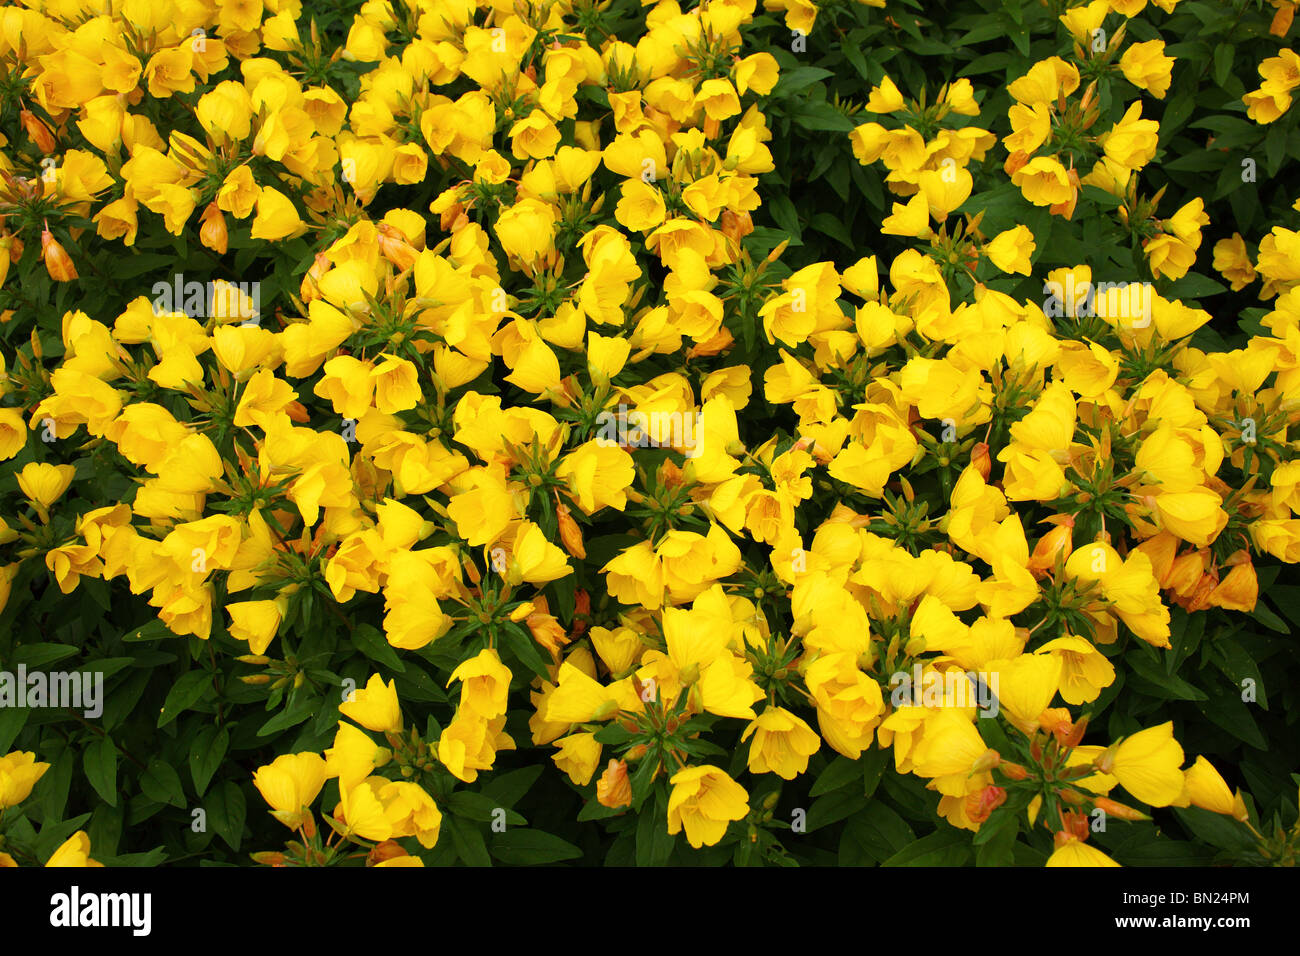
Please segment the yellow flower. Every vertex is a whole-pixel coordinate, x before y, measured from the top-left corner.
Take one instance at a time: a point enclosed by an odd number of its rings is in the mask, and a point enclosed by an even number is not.
[[[744,788],[733,780],[722,770],[708,765],[684,768],[669,779],[673,788],[668,804],[668,833],[672,836],[685,829],[687,840],[693,848],[715,845],[722,839],[730,821],[743,819],[749,813],[748,796]]]
[[[820,749],[821,739],[806,722],[782,707],[770,706],[748,725],[741,738],[742,742],[753,735],[748,763],[749,770],[753,773],[773,772],[789,781],[806,770],[809,758]]]
[[[552,755],[552,759],[558,768],[567,774],[572,782],[578,786],[586,786],[590,781],[599,763],[603,746],[597,742],[593,733],[583,732],[568,735],[555,742],[560,751]]]
[[[282,609],[278,600],[255,600],[227,604],[226,609],[231,615],[230,635],[236,639],[247,641],[251,654],[260,655],[265,651],[277,633],[282,615]]]
[[[1157,39],[1144,42],[1130,44],[1120,59],[1119,64],[1126,79],[1138,88],[1147,90],[1158,99],[1163,99],[1169,88],[1171,81],[1171,73],[1175,58],[1164,55],[1165,44],[1162,40]]]
[[[1074,195],[1066,169],[1054,157],[1040,156],[1032,159],[1011,175],[1012,182],[1020,188],[1025,198],[1032,203],[1039,206],[1048,206],[1066,202]]]
[[[512,676],[511,671],[502,663],[495,649],[485,648],[475,657],[463,662],[452,673],[447,686],[458,680],[462,682],[460,702],[461,709],[474,714],[484,720],[489,720],[503,715],[506,711],[508,690]]]
[[[23,494],[34,504],[45,510],[61,497],[70,485],[75,475],[75,467],[71,465],[55,465],[33,462],[25,466],[17,476],[18,485]]]
[[[29,796],[33,787],[50,767],[48,763],[36,762],[34,753],[15,751],[0,758],[0,810],[18,805]]]
[[[395,682],[390,680],[386,686],[378,673],[369,678],[365,689],[353,691],[349,700],[339,706],[340,713],[366,728],[378,732],[401,732],[403,725]]]
[[[1036,249],[1033,233],[1025,226],[1019,225],[999,233],[985,248],[985,253],[993,264],[1004,273],[1029,275],[1031,268],[1030,258]]]
[[[88,868],[101,867],[104,865],[90,858],[91,847],[89,835],[84,831],[79,830],[70,837],[56,850],[45,864],[46,868]]]
[[[257,213],[252,226],[251,238],[274,241],[299,235],[308,228],[302,221],[292,201],[281,192],[268,186],[263,186],[258,194],[256,202]]]
[[[1188,804],[1220,814],[1232,816],[1237,812],[1236,801],[1232,792],[1217,770],[1202,756],[1198,756],[1192,766],[1183,771],[1185,785],[1181,800],[1173,802],[1176,806]]]
[[[1071,835],[1056,848],[1045,864],[1048,867],[1116,867],[1120,865],[1101,851],[1079,840]]]
[[[1109,760],[1110,766],[1102,766],[1103,771],[1113,774],[1124,788],[1136,798],[1154,807],[1168,806],[1178,800],[1184,789],[1184,778],[1180,769],[1184,756],[1182,748],[1174,738],[1172,722],[1166,722],[1127,737],[1113,749]]]
[[[253,777],[254,784],[271,808],[271,815],[291,829],[296,829],[308,818],[310,805],[315,801],[328,775],[324,759],[315,752],[279,755],[271,764],[258,768]]]

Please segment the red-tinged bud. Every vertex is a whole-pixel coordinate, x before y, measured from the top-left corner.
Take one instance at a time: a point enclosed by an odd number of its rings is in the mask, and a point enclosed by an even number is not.
[[[575,639],[585,633],[587,629],[591,611],[591,602],[590,595],[583,589],[577,589],[575,593],[575,605],[573,618],[573,635]]]
[[[580,560],[586,557],[585,545],[581,528],[572,516],[569,508],[562,503],[556,502],[556,509],[559,531],[562,543],[570,555]]]
[[[1008,176],[1013,175],[1029,162],[1031,156],[1026,152],[1022,150],[1010,154],[1004,164],[1004,171]]]
[[[251,858],[257,863],[263,865],[277,867],[281,867],[285,865],[285,856],[283,852],[275,851],[266,851],[251,854]]]
[[[682,469],[669,459],[665,459],[657,471],[657,476],[659,484],[664,487],[675,490],[683,485],[685,478]]]
[[[442,211],[440,215],[440,227],[443,232],[447,232],[451,230],[452,225],[463,213],[463,205],[457,202]]]
[[[1030,751],[1032,758],[1036,761],[1040,761],[1043,753],[1042,740],[1039,736],[1035,735],[1030,746]]]
[[[1103,810],[1107,814],[1128,821],[1138,821],[1149,820],[1150,816],[1134,808],[1102,796],[1092,797],[1095,808]]]
[[[997,766],[1001,773],[1010,779],[1016,781],[1021,781],[1029,778],[1029,771],[1021,765],[1011,762],[1003,761]]]
[[[309,810],[305,810],[301,824],[301,829],[303,834],[307,839],[311,839],[315,837],[317,830],[316,823],[313,815]]]
[[[54,237],[46,224],[41,236],[42,255],[48,274],[56,281],[66,282],[75,280],[79,277],[73,261],[64,248]]]
[[[367,866],[373,866],[391,859],[409,855],[405,849],[394,840],[390,839],[379,843],[371,849],[367,857]]]
[[[224,255],[228,247],[228,231],[224,215],[215,202],[209,203],[201,217],[200,240],[204,246],[214,251],[219,255]]]
[[[1090,833],[1090,823],[1088,815],[1080,812],[1070,811],[1062,813],[1062,822],[1066,830],[1081,842],[1086,841]]]
[[[1028,564],[1028,568],[1036,577],[1040,577],[1055,567],[1058,556],[1064,561],[1072,552],[1073,515],[1059,516],[1068,520],[1068,524],[1063,521],[1055,524],[1053,528],[1040,538]]]
[[[997,750],[989,748],[974,763],[971,768],[971,773],[980,773],[985,772],[999,766],[1002,760],[1001,754]]]
[[[735,211],[728,209],[722,213],[720,225],[723,234],[738,242],[753,231],[754,227],[750,213],[746,211]]]
[[[1087,727],[1089,718],[1086,715],[1074,724],[1070,732],[1063,738],[1058,738],[1058,741],[1063,748],[1068,751],[1078,746],[1081,742]]]
[[[634,762],[643,758],[648,750],[648,746],[641,744],[630,748],[625,756],[627,761]]]
[[[30,111],[25,109],[20,111],[20,121],[31,140],[45,156],[54,152],[56,148],[56,139],[52,131],[43,121]]]
[[[981,475],[984,480],[987,481],[991,472],[990,448],[988,444],[984,442],[979,442],[972,448],[971,457],[971,463]]]
[[[1005,802],[1007,794],[1003,788],[991,785],[985,787],[978,791],[967,796],[965,808],[969,819],[975,823],[984,823],[994,810]]]
[[[1062,802],[1072,806],[1081,806],[1084,801],[1083,795],[1076,791],[1069,789],[1062,789],[1057,791],[1057,796]]]
[[[330,258],[324,252],[316,253],[313,264],[305,275],[300,285],[299,296],[304,303],[308,303],[313,300],[321,297],[317,283],[322,276],[331,268]]]
[[[418,250],[410,243],[402,232],[395,227],[387,223],[380,223],[377,229],[377,241],[381,254],[396,266],[400,272],[405,272],[413,268],[419,254]]]
[[[477,587],[481,582],[481,576],[475,564],[467,554],[462,557],[462,565],[467,576],[473,585]]]
[[[11,264],[15,264],[21,259],[25,249],[25,244],[21,237],[16,235],[11,237],[8,252]]]
[[[291,420],[299,424],[304,424],[310,421],[310,417],[308,412],[303,404],[297,401],[291,401],[285,408],[285,412]]]
[[[1072,730],[1072,720],[1068,708],[1047,708],[1037,718],[1040,728],[1051,733],[1057,738],[1058,742]]]

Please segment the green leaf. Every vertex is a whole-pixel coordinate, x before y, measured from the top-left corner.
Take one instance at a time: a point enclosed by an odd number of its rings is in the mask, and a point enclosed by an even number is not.
[[[963,831],[940,824],[943,828],[921,839],[883,862],[881,866],[962,866],[971,858],[970,835]]]
[[[494,836],[490,848],[491,855],[501,862],[513,865],[525,865],[548,864],[582,857],[582,851],[576,846],[552,834],[539,830],[521,827],[507,830]]]
[[[85,749],[83,756],[83,765],[87,779],[101,799],[111,806],[116,806],[118,796],[116,783],[118,750],[111,738],[106,736],[95,739]]]
[[[636,866],[641,867],[653,867],[666,865],[671,857],[676,838],[667,832],[666,804],[661,790],[657,793],[653,812],[648,808],[643,808],[640,812],[637,823],[636,840]]]
[[[840,866],[863,865],[865,860],[875,865],[901,852],[916,839],[912,828],[892,809],[881,801],[874,801],[863,810],[853,815],[845,825],[839,846],[839,862]]]
[[[531,766],[501,774],[493,774],[481,791],[484,796],[494,801],[496,805],[508,808],[514,806],[530,789],[543,772],[543,766]]]
[[[457,816],[477,822],[493,822],[500,817],[498,810],[504,810],[504,819],[507,824],[520,827],[526,824],[526,819],[515,811],[507,809],[490,797],[471,791],[456,791],[447,799],[446,806],[449,811]]]
[[[226,729],[207,725],[195,737],[189,755],[189,765],[196,792],[200,797],[204,794],[213,775],[223,760],[229,745],[229,734]]]
[[[846,818],[855,813],[867,805],[868,800],[860,791],[844,789],[829,793],[814,800],[808,810],[806,826],[809,833],[818,829]]]
[[[810,796],[817,797],[849,785],[861,778],[861,768],[858,762],[842,755],[837,755],[820,774],[809,792]]]
[[[165,726],[194,704],[212,687],[211,676],[206,670],[191,670],[181,676],[168,693],[157,722],[159,728]]]
[[[803,104],[792,117],[794,124],[810,130],[850,133],[856,127],[855,123],[829,103],[822,101]]]
[[[358,624],[350,634],[352,643],[367,657],[385,666],[398,673],[404,673],[406,668],[384,636],[377,628],[368,624]]]
[[[491,860],[482,833],[476,824],[452,817],[445,817],[442,826],[444,831],[449,830],[457,853],[463,862],[470,866],[491,866]]]
[[[154,758],[140,777],[141,791],[152,800],[182,808],[186,806],[182,783],[175,769],[160,759]]]
[[[243,831],[246,815],[246,800],[240,788],[232,781],[224,781],[210,792],[205,806],[208,824],[232,850],[238,850],[242,841]]]
[[[814,67],[802,66],[793,69],[781,72],[776,85],[770,95],[772,99],[780,99],[787,98],[821,80],[835,75],[832,71]]]

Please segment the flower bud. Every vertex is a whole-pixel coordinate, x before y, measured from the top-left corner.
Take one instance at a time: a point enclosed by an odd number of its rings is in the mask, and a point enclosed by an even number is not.
[[[64,248],[54,237],[46,225],[41,235],[42,255],[48,273],[54,280],[63,282],[75,280],[79,277],[73,261]]]
[[[221,255],[226,253],[228,246],[228,232],[224,216],[214,200],[208,205],[201,217],[200,240],[203,245]]]
[[[20,111],[20,120],[23,127],[32,141],[45,156],[54,152],[56,148],[56,140],[54,134],[47,125],[30,111],[25,109]]]

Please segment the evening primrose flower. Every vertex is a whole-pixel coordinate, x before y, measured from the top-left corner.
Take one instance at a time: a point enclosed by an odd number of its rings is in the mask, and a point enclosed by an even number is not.
[[[1172,721],[1132,734],[1110,749],[1102,759],[1100,769],[1106,773],[1112,773],[1123,787],[1137,799],[1154,807],[1168,806],[1178,800],[1184,789],[1185,780],[1180,769],[1184,756],[1182,748],[1174,738]]]
[[[809,758],[820,749],[821,739],[804,720],[782,707],[770,706],[748,725],[741,738],[742,742],[753,736],[748,763],[749,770],[753,773],[772,772],[789,781],[806,770]]]
[[[51,856],[44,866],[48,868],[94,868],[101,867],[104,865],[90,857],[91,843],[89,835],[84,831],[79,830],[66,840]]]
[[[349,699],[339,706],[340,713],[366,728],[379,733],[400,732],[403,726],[401,713],[394,680],[390,680],[386,685],[378,674],[372,674],[364,689],[353,691]]]
[[[71,465],[53,465],[46,463],[32,462],[25,466],[17,476],[18,485],[23,494],[40,510],[46,510],[63,495],[70,485],[75,475],[75,467]]]
[[[35,761],[35,753],[29,752],[14,751],[0,758],[0,810],[17,805],[27,799],[35,785],[49,768],[51,764]]]
[[[327,777],[326,763],[318,753],[305,752],[279,756],[270,764],[259,768],[253,775],[253,782],[265,800],[272,807],[271,815],[291,829],[298,829],[310,816],[309,806],[315,801]]]
[[[1092,846],[1079,840],[1072,835],[1060,834],[1063,838],[1044,865],[1048,867],[1116,867],[1120,865],[1104,853]]]
[[[669,781],[673,787],[668,806],[668,833],[673,836],[685,829],[688,842],[696,849],[706,845],[713,846],[721,840],[730,822],[743,819],[749,812],[748,796],[744,788],[723,771],[712,766],[693,766],[679,771]]]

